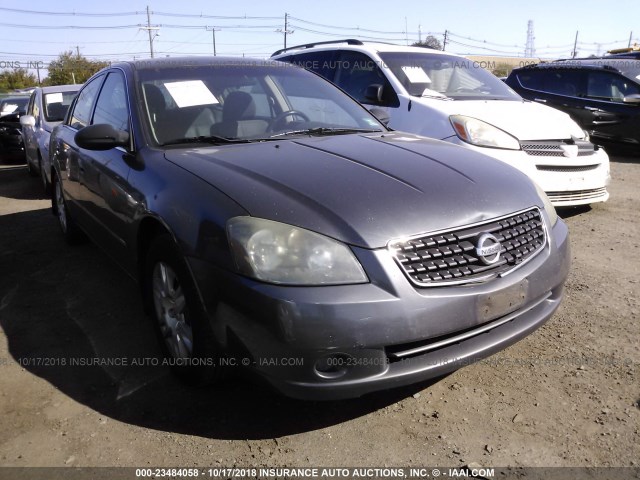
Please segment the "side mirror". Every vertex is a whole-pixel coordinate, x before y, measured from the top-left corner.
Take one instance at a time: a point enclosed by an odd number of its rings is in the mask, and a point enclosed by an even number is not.
[[[20,119],[20,123],[22,126],[29,127],[34,127],[35,125],[35,117],[31,115],[23,115]]]
[[[640,104],[640,95],[638,94],[633,94],[624,97],[623,100],[624,103],[633,104]]]
[[[81,148],[89,150],[108,150],[119,146],[126,147],[129,145],[129,134],[124,131],[116,129],[112,126],[107,124],[98,124],[89,126],[83,128],[76,133],[74,139],[76,144]]]
[[[366,87],[364,95],[366,100],[372,101],[378,104],[381,104],[383,99],[383,85],[379,84],[373,84]]]
[[[386,126],[387,126],[390,120],[390,117],[386,110],[376,107],[374,107],[369,110],[371,114],[375,116],[380,122]]]

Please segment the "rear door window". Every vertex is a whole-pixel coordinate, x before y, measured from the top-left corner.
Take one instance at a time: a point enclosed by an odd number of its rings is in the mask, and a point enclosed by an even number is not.
[[[581,69],[556,69],[544,71],[542,90],[553,94],[572,97],[580,97],[585,95],[584,78],[584,73]]]

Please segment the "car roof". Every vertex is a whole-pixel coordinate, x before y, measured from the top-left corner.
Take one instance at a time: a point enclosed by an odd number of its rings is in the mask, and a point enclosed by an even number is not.
[[[4,97],[0,98],[0,102],[5,103],[10,102],[23,101],[27,101],[28,103],[29,97],[30,96],[12,96],[10,97]]]
[[[533,69],[560,69],[564,68],[577,69],[606,70],[620,73],[637,82],[640,80],[640,60],[636,60],[629,58],[620,58],[599,57],[595,58],[563,59],[547,62],[524,66],[513,70],[513,72],[522,72]]]
[[[46,94],[49,93],[53,93],[66,92],[77,91],[83,86],[80,84],[76,84],[72,85],[61,85],[51,86],[39,87],[42,92]]]
[[[156,69],[168,69],[180,67],[213,66],[235,65],[240,66],[264,66],[275,65],[274,60],[248,57],[214,56],[181,56],[179,57],[168,57],[127,61],[115,63],[108,68],[116,68],[126,66],[137,70]]]
[[[323,51],[340,49],[341,50],[351,50],[371,53],[400,52],[408,52],[426,54],[461,56],[452,53],[426,47],[410,46],[378,42],[365,42],[353,39],[338,40],[299,45],[279,50],[273,53],[272,57],[279,56],[285,54],[298,54],[310,51]]]

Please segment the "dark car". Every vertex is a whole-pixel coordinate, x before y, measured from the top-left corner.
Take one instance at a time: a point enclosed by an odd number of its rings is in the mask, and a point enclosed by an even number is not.
[[[564,60],[527,66],[513,70],[505,82],[525,98],[553,106],[570,114],[575,121],[590,134],[591,139],[594,143],[613,148],[624,149],[640,155],[640,60],[631,58],[619,58],[604,57],[600,58]]]
[[[29,97],[8,97],[0,100],[0,162],[5,163],[25,163],[25,149],[21,130],[20,117],[25,114]]]
[[[373,115],[326,80],[295,66],[278,62],[215,57],[157,59],[116,64],[88,80],[51,138],[55,213],[66,238],[72,242],[85,233],[141,283],[144,301],[177,374],[192,383],[209,382],[237,365],[255,373],[285,394],[305,398],[346,398],[439,376],[500,350],[526,336],[548,320],[561,302],[570,259],[568,232],[544,194],[524,174],[488,157],[447,143],[389,131]]]

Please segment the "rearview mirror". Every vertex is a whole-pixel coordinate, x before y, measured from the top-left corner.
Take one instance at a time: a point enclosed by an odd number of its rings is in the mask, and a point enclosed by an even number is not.
[[[382,103],[383,97],[383,85],[379,84],[373,84],[366,87],[365,92],[365,98],[379,104]]]
[[[34,127],[35,125],[35,120],[34,116],[30,115],[23,115],[20,119],[20,124],[23,126],[30,127]]]
[[[125,131],[116,129],[112,126],[107,124],[98,124],[89,126],[83,128],[76,133],[74,138],[77,145],[81,148],[89,150],[108,150],[119,146],[126,147],[129,145],[129,134]]]

